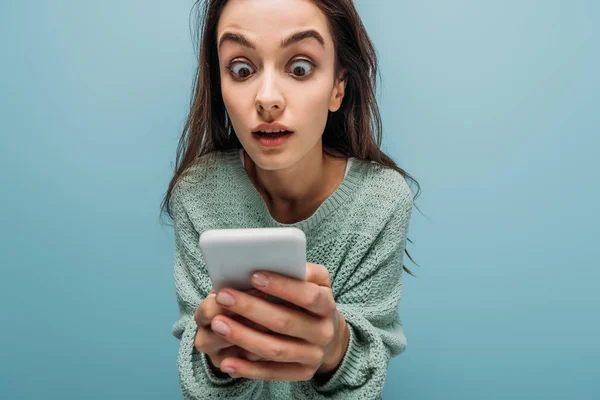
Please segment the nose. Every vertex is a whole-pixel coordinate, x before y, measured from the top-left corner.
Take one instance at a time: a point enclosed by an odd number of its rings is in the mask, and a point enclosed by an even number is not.
[[[258,112],[262,114],[270,114],[271,117],[275,118],[285,109],[285,103],[282,92],[278,86],[276,72],[265,70],[261,78],[260,86],[257,92],[255,104]]]

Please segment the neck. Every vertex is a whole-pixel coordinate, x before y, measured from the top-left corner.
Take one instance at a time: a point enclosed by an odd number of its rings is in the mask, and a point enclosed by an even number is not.
[[[264,200],[272,214],[277,220],[289,222],[303,219],[311,215],[318,207],[339,185],[343,179],[346,163],[346,159],[337,159],[329,156],[324,153],[321,145],[316,148],[296,163],[288,168],[277,170],[264,170],[257,166],[248,155],[244,154],[247,173]]]

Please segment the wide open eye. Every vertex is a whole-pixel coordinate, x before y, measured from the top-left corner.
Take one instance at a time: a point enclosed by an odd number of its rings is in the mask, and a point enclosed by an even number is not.
[[[228,69],[234,74],[236,78],[240,78],[242,79],[246,78],[255,72],[251,65],[245,62],[241,61],[234,61],[229,65]]]
[[[311,72],[314,67],[312,63],[306,60],[299,59],[301,60],[296,60],[291,63],[290,66],[290,71],[295,77],[299,77],[299,78],[303,77],[307,75]]]

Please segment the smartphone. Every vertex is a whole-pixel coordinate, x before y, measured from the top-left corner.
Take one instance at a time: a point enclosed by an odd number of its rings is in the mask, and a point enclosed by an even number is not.
[[[250,281],[253,273],[260,270],[272,272],[300,280],[306,280],[306,237],[303,231],[297,228],[289,227],[277,227],[275,228],[259,228],[225,229],[208,230],[202,233],[199,239],[199,245],[215,292],[226,287],[242,291],[254,288]]]

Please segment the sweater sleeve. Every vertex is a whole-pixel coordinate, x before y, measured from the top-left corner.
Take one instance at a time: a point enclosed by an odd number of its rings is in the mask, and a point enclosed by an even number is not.
[[[200,284],[203,280],[199,272],[203,270],[203,261],[198,244],[199,234],[195,229],[186,211],[174,193],[171,203],[172,204],[175,242],[175,253],[174,274],[176,294],[179,311],[179,318],[173,326],[172,333],[180,342],[179,352],[177,362],[179,381],[184,399],[258,399],[262,388],[262,381],[245,379],[222,378],[215,375],[211,369],[206,354],[198,352],[194,345],[195,336],[198,328],[193,316],[197,307],[208,294],[211,288]]]
[[[412,196],[407,193],[396,205],[392,214],[374,239],[357,242],[352,251],[347,256],[348,261],[339,275],[350,276],[336,296],[337,307],[346,320],[349,330],[349,344],[345,355],[339,367],[327,382],[310,381],[301,383],[305,390],[314,394],[306,398],[323,397],[338,399],[378,399],[382,397],[388,366],[390,359],[404,351],[406,346],[406,341],[398,311],[402,289],[402,266],[413,202]]]

